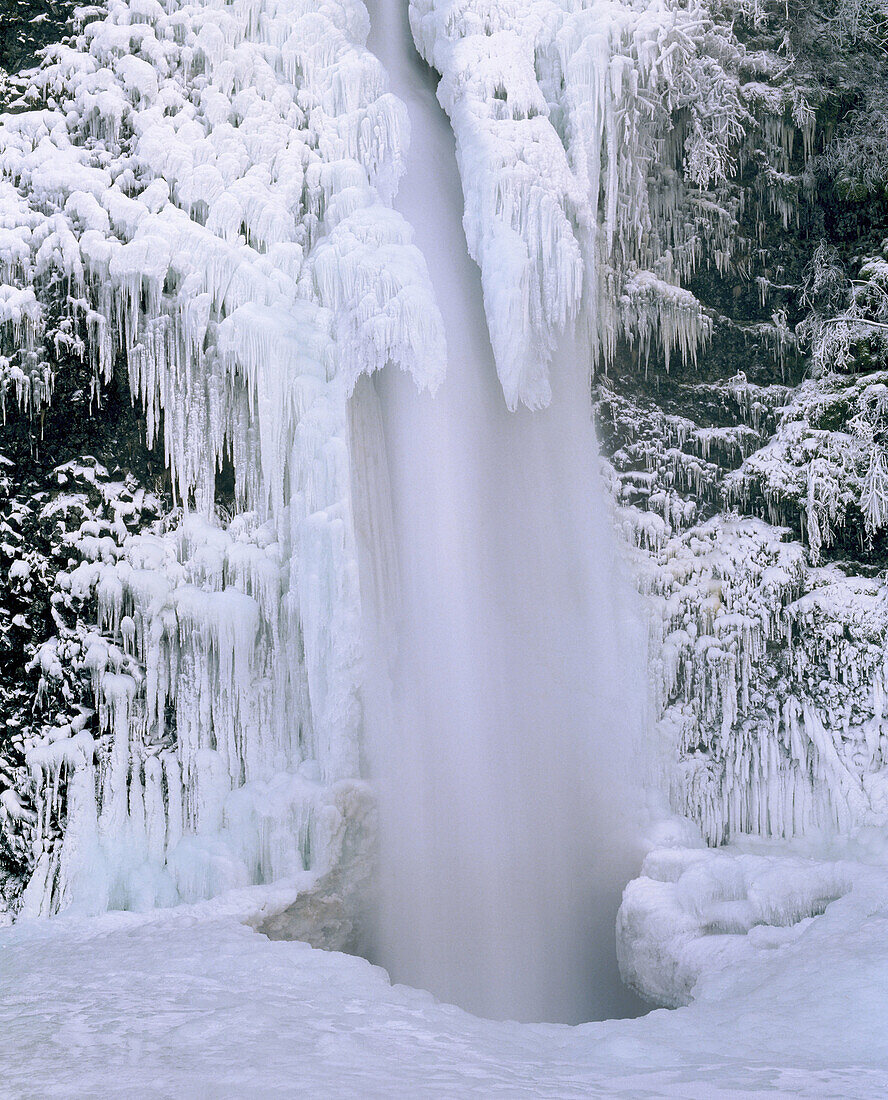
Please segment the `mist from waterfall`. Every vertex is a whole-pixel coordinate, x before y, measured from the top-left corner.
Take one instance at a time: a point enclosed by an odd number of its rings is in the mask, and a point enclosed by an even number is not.
[[[623,886],[635,872],[630,775],[644,706],[643,653],[631,598],[621,576],[596,471],[597,448],[591,423],[588,355],[566,339],[552,363],[553,400],[543,412],[508,412],[497,380],[484,311],[479,273],[467,253],[462,221],[463,199],[449,122],[435,99],[435,76],[414,52],[404,0],[382,0],[371,12],[370,46],[387,67],[393,90],[408,106],[412,131],[408,162],[396,206],[412,225],[430,270],[448,341],[448,375],[436,396],[418,392],[409,376],[393,367],[359,383],[351,404],[354,491],[368,650],[364,698],[368,766],[379,797],[380,875],[368,955],[399,981],[429,989],[439,997],[490,1017],[574,1022],[634,1011],[616,970],[614,920]]]

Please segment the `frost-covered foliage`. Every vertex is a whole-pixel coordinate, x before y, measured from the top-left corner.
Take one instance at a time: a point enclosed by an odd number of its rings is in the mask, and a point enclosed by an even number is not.
[[[129,473],[118,470],[115,477],[92,456],[58,465],[49,476],[30,474],[23,482],[14,463],[8,462],[0,515],[0,553],[6,582],[0,612],[0,700],[4,724],[0,729],[0,770],[4,788],[0,794],[0,867],[8,878],[6,890],[0,882],[0,896],[14,902],[40,857],[52,858],[61,840],[67,816],[64,777],[55,776],[55,783],[33,764],[49,745],[72,738],[82,742],[97,730],[89,673],[84,661],[94,633],[94,602],[87,593],[72,591],[65,572],[85,556],[112,558],[130,533],[156,520],[162,505]]]
[[[708,839],[718,842],[743,831],[778,836],[803,835],[822,828],[846,831],[868,819],[883,819],[888,809],[888,743],[884,721],[885,671],[883,655],[888,622],[885,594],[879,582],[847,576],[836,567],[813,571],[806,569],[803,549],[760,521],[715,519],[664,549],[650,582],[663,632],[658,681],[663,692],[664,727],[681,762],[675,776],[674,802],[699,820]]]
[[[711,317],[713,340],[694,368],[677,363],[668,379],[619,352],[609,378],[598,381],[598,419],[620,526],[637,554],[642,587],[652,599],[655,644],[654,685],[662,708],[664,740],[680,761],[672,781],[674,805],[698,820],[710,844],[747,832],[789,837],[819,827],[844,830],[885,818],[884,652],[888,636],[888,608],[881,571],[886,563],[886,321],[884,241],[887,237],[885,113],[879,105],[888,76],[881,7],[825,2],[811,5],[772,3],[711,8],[715,23],[730,21],[739,51],[740,96],[750,115],[736,149],[737,172],[710,185],[709,197],[731,225],[731,250],[719,257],[709,241],[688,285]]]
[[[666,743],[679,764],[672,776],[673,803],[700,823],[708,841],[719,844],[738,833],[791,836],[822,828],[847,830],[866,821],[885,819],[888,760],[884,708],[888,605],[884,583],[863,561],[817,567],[817,558],[837,546],[824,533],[847,530],[846,548],[867,559],[882,545],[879,528],[879,484],[869,472],[881,450],[880,376],[854,380],[832,376],[803,384],[798,391],[753,385],[742,378],[687,388],[685,408],[696,420],[640,405],[600,388],[599,417],[606,440],[618,441],[609,475],[618,504],[617,518],[628,541],[636,547],[642,589],[649,596],[655,638],[653,673]],[[738,417],[737,426],[699,427],[700,419]],[[738,503],[756,517],[737,515]]]
[[[833,374],[803,383],[782,411],[780,422],[772,439],[726,479],[727,500],[764,514],[772,523],[792,526],[806,541],[814,564],[837,542],[856,556],[864,553],[888,522],[888,470],[885,465],[888,433],[888,372],[851,376]]]
[[[26,85],[18,77],[19,71],[37,61],[40,50],[48,44],[59,41],[69,29],[68,22],[77,6],[76,0],[55,0],[50,4],[37,0],[4,0],[2,16],[2,33],[0,37],[0,106],[6,107],[10,102],[14,103]]]
[[[360,3],[253,2],[184,4],[115,0],[70,43],[50,50],[24,96],[41,107],[3,117],[0,132],[0,181],[5,234],[0,243],[10,287],[0,297],[5,338],[30,354],[49,334],[42,280],[64,280],[98,385],[124,360],[133,395],[146,408],[148,443],[162,441],[174,491],[184,508],[181,521],[116,539],[88,519],[77,532],[77,560],[55,582],[73,599],[98,602],[99,620],[73,664],[89,673],[99,729],[64,724],[23,749],[37,803],[36,866],[23,902],[30,912],[68,905],[137,907],[190,898],[335,862],[353,822],[364,822],[366,798],[358,776],[359,597],[350,514],[346,403],[357,376],[392,361],[433,387],[443,371],[443,339],[425,268],[405,223],[387,207],[400,174],[405,108],[387,92],[381,65],[363,48],[368,16]],[[230,522],[214,513],[218,473],[233,474]],[[37,655],[47,685],[65,674],[50,644]],[[66,829],[60,846],[49,837],[61,811]]]
[[[888,259],[888,241],[884,241],[880,253],[856,260],[858,279],[850,279],[836,250],[821,241],[807,269],[802,301],[809,311],[798,330],[811,349],[813,374],[818,375],[832,371],[849,372],[888,362]]]
[[[888,602],[882,579],[857,575],[867,567],[850,561],[817,568],[817,560],[834,546],[836,532],[847,530],[846,548],[865,558],[881,546],[880,482],[870,473],[881,452],[881,377],[831,377],[807,382],[794,393],[781,386],[760,387],[741,379],[695,387],[696,415],[738,416],[739,426],[701,428],[697,420],[645,408],[600,389],[599,414],[605,437],[621,439],[610,475],[619,504],[617,516],[627,540],[637,548],[642,587],[649,597],[655,626],[654,675],[666,741],[679,763],[672,780],[674,805],[699,821],[709,842],[720,843],[740,832],[791,837],[821,828],[846,829],[887,815],[888,754],[884,710]],[[736,515],[737,504],[762,518]]]

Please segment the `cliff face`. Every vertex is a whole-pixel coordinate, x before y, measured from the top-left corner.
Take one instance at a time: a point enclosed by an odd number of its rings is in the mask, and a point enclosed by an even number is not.
[[[50,730],[75,732],[95,726],[93,691],[85,661],[84,641],[96,618],[95,598],[73,594],[59,575],[88,556],[101,553],[102,540],[118,547],[129,532],[146,527],[170,507],[165,463],[145,446],[144,420],[133,407],[123,370],[108,380],[98,378],[88,358],[86,324],[73,305],[65,280],[57,274],[43,280],[38,289],[48,317],[40,339],[29,343],[4,330],[0,351],[0,572],[4,578],[0,600],[0,898],[15,906],[41,852],[59,844],[67,816],[64,781],[51,802],[51,813],[40,820],[37,785],[25,751]],[[0,108],[17,113],[33,105],[26,76],[17,75],[39,62],[39,51],[64,37],[75,4],[67,2],[47,4],[39,0],[9,0],[0,17]],[[16,227],[6,215],[0,233]]]
[[[788,836],[830,822],[844,828],[888,815],[888,774],[885,567],[888,563],[888,217],[884,166],[888,161],[888,12],[878,0],[816,4],[749,3],[682,7],[672,26],[673,87],[665,94],[662,71],[634,53],[645,36],[628,18],[612,33],[625,70],[642,73],[631,103],[633,156],[619,164],[645,172],[601,184],[598,214],[612,225],[619,253],[595,253],[599,359],[595,385],[598,421],[619,526],[635,552],[641,588],[650,596],[655,639],[652,669],[664,736],[678,765],[671,781],[675,806],[699,821],[712,844],[741,831]],[[6,419],[0,431],[0,566],[7,579],[0,605],[0,889],[14,900],[42,853],[55,853],[66,822],[66,770],[43,771],[33,748],[72,741],[84,730],[101,745],[112,736],[96,706],[95,677],[86,657],[97,633],[97,594],[65,579],[82,561],[116,561],[131,533],[166,533],[177,521],[163,458],[146,447],[141,404],[131,402],[123,355],[106,377],[90,356],[93,319],[56,264],[46,263],[32,285],[43,309],[40,331],[28,328],[28,304],[4,297],[0,384]],[[454,122],[468,117],[456,92],[467,87],[494,121],[532,125],[546,110],[565,146],[570,143],[571,92],[554,50],[533,55],[534,94],[520,107],[506,73],[487,88],[464,81],[431,31],[425,51],[446,73]],[[3,21],[0,66],[11,74],[34,62],[38,48],[60,39],[71,5],[20,1]],[[3,80],[0,97],[11,113],[54,103],[52,89],[24,78]],[[499,334],[505,375],[522,401],[544,389],[511,354],[508,325]],[[538,339],[542,345],[570,308],[539,279]],[[235,503],[234,471],[226,460],[214,487],[220,509]],[[478,229],[473,247],[495,270],[502,239]],[[646,211],[637,226],[617,199],[631,187]],[[627,116],[601,92],[607,125],[625,125]],[[23,268],[5,271],[0,282],[28,289]]]
[[[883,719],[885,690],[886,457],[888,337],[888,245],[885,12],[879,5],[737,5],[730,12],[740,53],[735,70],[749,115],[736,151],[736,173],[697,201],[716,205],[725,219],[726,253],[701,248],[702,261],[688,283],[712,320],[712,340],[695,365],[673,364],[668,374],[636,349],[624,346],[608,376],[597,380],[598,421],[622,528],[637,552],[642,588],[652,599],[656,641],[653,674],[666,739],[680,763],[672,781],[675,804],[699,822],[711,844],[742,831],[787,837],[830,822],[842,829],[888,813],[888,743]]]

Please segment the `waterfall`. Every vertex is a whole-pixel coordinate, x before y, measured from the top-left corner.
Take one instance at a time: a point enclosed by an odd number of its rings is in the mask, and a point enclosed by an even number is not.
[[[413,5],[447,87],[448,123],[395,0],[373,13],[373,54],[364,48],[368,13],[354,0],[316,6],[303,0],[246,0],[143,6],[109,0],[107,13],[47,58],[35,79],[55,107],[6,117],[0,126],[0,200],[18,234],[0,275],[34,282],[3,314],[15,338],[47,339],[40,295],[63,277],[76,318],[87,301],[85,355],[101,379],[125,362],[132,394],[145,410],[148,444],[162,444],[181,520],[130,531],[124,501],[104,528],[89,517],[75,534],[76,563],[56,578],[62,598],[95,603],[99,620],[40,647],[41,685],[59,680],[62,662],[92,693],[24,746],[34,812],[21,828],[34,860],[21,911],[141,909],[216,896],[234,887],[365,870],[370,796],[359,764],[360,739],[379,796],[381,889],[368,953],[403,979],[487,1015],[571,1021],[620,1012],[613,921],[621,889],[633,872],[630,773],[645,684],[632,614],[598,488],[587,381],[603,341],[604,268],[619,262],[647,287],[641,337],[663,313],[667,346],[694,346],[696,323],[672,284],[659,306],[637,266],[638,212],[596,237],[598,200],[652,158],[652,137],[638,122],[655,68],[645,45],[629,84],[634,123],[616,140],[625,91],[588,59],[582,12],[571,13],[539,57],[543,83],[570,67],[570,94],[548,120],[541,86],[526,101],[515,83],[536,55],[521,27],[496,39],[506,52],[467,100],[473,43],[435,47],[434,4]],[[612,174],[573,174],[604,125],[619,151]],[[607,50],[660,33],[617,4]],[[234,475],[230,500],[216,510],[217,472],[228,462]]]
[[[375,475],[355,479],[362,576],[369,670],[364,696],[367,751],[380,814],[380,884],[369,954],[397,980],[419,985],[470,1010],[492,1017],[575,1022],[628,1010],[615,967],[614,920],[622,888],[633,872],[628,773],[643,705],[644,679],[629,600],[623,587],[596,474],[596,452],[588,388],[592,361],[579,344],[563,339],[552,362],[552,401],[544,410],[508,412],[496,374],[478,270],[468,256],[462,222],[463,199],[450,125],[435,98],[435,79],[413,47],[404,0],[382,0],[371,12],[370,47],[382,60],[411,120],[411,145],[395,208],[412,224],[444,317],[449,371],[436,396],[418,392],[409,377],[391,366],[359,385],[352,400],[352,460]],[[381,520],[390,507],[391,529]]]

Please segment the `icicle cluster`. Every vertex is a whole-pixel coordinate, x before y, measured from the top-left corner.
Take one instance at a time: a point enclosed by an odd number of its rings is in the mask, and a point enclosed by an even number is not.
[[[661,694],[662,727],[680,764],[672,778],[674,803],[699,821],[707,839],[718,844],[737,832],[787,835],[820,823],[830,816],[829,792],[813,782],[810,755],[788,742],[769,715],[763,690],[769,650],[782,643],[783,609],[800,593],[803,577],[803,552],[799,546],[781,541],[782,534],[755,520],[728,520],[718,517],[665,544],[647,575],[647,589],[653,600],[655,624],[659,633],[653,679]]]
[[[847,830],[888,820],[888,743],[885,739],[885,647],[888,642],[888,608],[882,579],[847,576],[848,566],[816,566],[831,544],[861,549],[879,536],[884,497],[880,469],[886,441],[886,389],[882,372],[858,376],[828,375],[791,388],[751,384],[742,374],[722,382],[682,386],[681,417],[598,386],[600,431],[614,443],[608,475],[617,506],[615,519],[636,556],[641,586],[651,600],[653,632],[653,686],[658,695],[663,735],[680,766],[669,776],[674,805],[698,821],[708,842],[721,843],[743,833],[785,837],[804,835],[813,829]],[[735,515],[736,504],[757,517]]]
[[[7,402],[11,399],[30,414],[36,413],[51,397],[52,381],[48,365],[39,353],[40,344],[46,335],[47,321],[45,312],[34,289],[52,271],[54,257],[63,246],[52,222],[30,207],[27,201],[8,180],[0,179],[0,412],[5,420]]]
[[[618,335],[640,340],[643,355],[655,338],[667,360],[673,350],[690,359],[709,334],[709,322],[695,298],[677,286],[699,259],[699,241],[684,208],[684,179],[701,186],[724,175],[746,114],[735,84],[706,56],[707,12],[697,4],[595,2],[589,5],[555,0],[410,0],[410,19],[418,49],[442,75],[438,96],[452,121],[466,200],[465,223],[470,253],[480,266],[491,339],[507,403],[540,407],[549,401],[548,363],[561,331],[579,317],[590,335],[593,359],[611,359]],[[674,124],[679,108],[688,111],[687,127]]]
[[[674,805],[697,821],[709,843],[722,843],[741,833],[792,838],[823,828],[845,833],[863,824],[888,821],[888,687],[885,649],[888,642],[888,604],[880,581],[847,576],[837,567],[810,570],[803,546],[785,539],[789,532],[754,519],[719,516],[661,543],[643,565],[643,588],[651,599],[654,645],[653,684],[660,695],[661,729],[679,766],[670,775]]]
[[[387,207],[402,169],[405,107],[388,92],[381,65],[365,48],[367,12],[358,0],[111,1],[103,18],[87,24],[73,45],[56,47],[31,79],[46,108],[3,118],[0,130],[0,255],[14,258],[40,226],[39,262],[53,264],[83,306],[95,371],[105,377],[124,356],[133,393],[146,407],[149,443],[160,440],[187,519],[172,533],[125,537],[117,548],[79,540],[87,561],[69,574],[71,587],[97,594],[102,623],[84,659],[92,675],[102,735],[55,733],[30,751],[29,763],[47,815],[62,783],[68,783],[67,827],[61,852],[43,851],[26,897],[26,908],[139,906],[197,897],[332,862],[350,818],[363,814],[358,774],[360,606],[351,520],[347,401],[357,376],[393,362],[433,388],[445,369],[442,327],[424,264],[405,222]],[[216,474],[226,461],[233,467],[235,517],[226,527],[214,519]],[[15,324],[27,340],[31,305],[0,288],[0,323]]]

